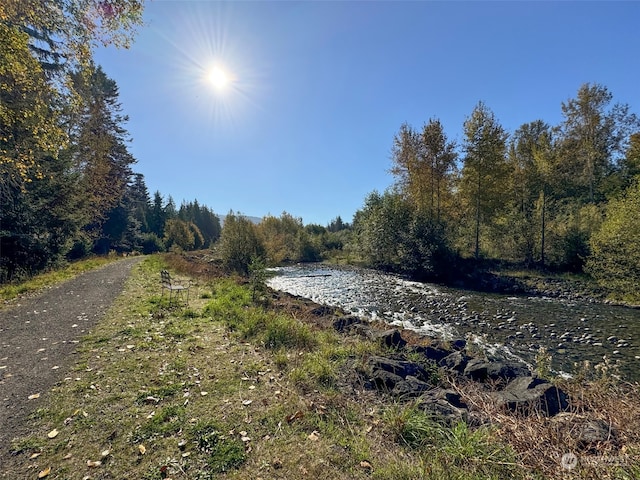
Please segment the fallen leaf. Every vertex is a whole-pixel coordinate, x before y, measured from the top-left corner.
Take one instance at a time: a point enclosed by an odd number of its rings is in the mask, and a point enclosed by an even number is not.
[[[241,403],[246,406],[250,405],[253,401],[251,400],[245,400]]]
[[[39,472],[38,477],[39,479],[44,478],[49,475],[51,471],[51,467],[49,467]]]
[[[200,394],[201,392],[201,396],[205,396],[209,394],[208,393],[207,391],[201,391]]]
[[[108,456],[110,453],[110,449],[107,449],[101,452],[101,456],[104,458]]]
[[[191,455],[191,452],[185,452],[180,455],[184,458],[185,458]]]
[[[241,439],[241,441],[245,443],[251,441],[251,438],[247,436],[242,436]]]
[[[96,461],[87,460],[87,466],[93,468],[98,467],[102,465],[102,462],[98,460]]]
[[[59,433],[60,432],[56,429],[54,429],[47,434],[48,438],[52,439],[56,437]]]
[[[34,453],[28,458],[30,459],[34,459],[36,458],[42,454],[42,452],[36,452],[38,453]]]
[[[317,441],[319,438],[319,434],[318,432],[314,430],[311,434],[308,435],[308,439],[312,441]]]
[[[295,420],[302,418],[304,415],[305,414],[301,411],[299,410],[292,414],[285,417],[285,420],[289,423],[293,422]]]
[[[29,395],[28,399],[31,400],[36,399],[40,397],[40,393],[36,393],[36,394]]]
[[[371,464],[367,461],[361,461],[360,463],[360,467],[368,470],[372,470],[373,468]]]
[[[142,456],[143,455],[146,453],[146,447],[144,445],[140,444],[138,447],[139,452]]]
[[[72,458],[72,453],[69,453],[62,458],[65,460],[67,460]]]

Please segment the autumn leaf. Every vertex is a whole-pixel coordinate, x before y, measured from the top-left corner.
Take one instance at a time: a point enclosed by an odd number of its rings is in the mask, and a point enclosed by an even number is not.
[[[251,400],[245,400],[241,403],[245,406],[246,406],[250,405],[253,401]]]
[[[141,455],[144,455],[146,452],[146,447],[143,445],[141,444],[138,446],[138,450]]]
[[[60,432],[56,429],[54,429],[47,434],[48,438],[52,439],[56,437],[59,433]]]
[[[370,462],[366,461],[361,461],[360,463],[360,467],[367,470],[372,470],[373,468]]]
[[[39,479],[47,477],[50,473],[51,471],[51,467],[49,467],[39,472],[38,477]]]
[[[305,414],[301,411],[299,410],[292,414],[285,417],[285,420],[289,423],[293,422],[295,420],[302,418],[304,415]]]
[[[40,393],[36,393],[36,394],[29,395],[28,399],[31,400],[36,399],[40,397]]]
[[[96,461],[87,460],[87,466],[91,468],[95,468],[101,466],[102,464],[102,462],[98,460]]]
[[[319,432],[318,432],[314,430],[311,434],[308,435],[308,439],[312,441],[317,441],[319,438]]]

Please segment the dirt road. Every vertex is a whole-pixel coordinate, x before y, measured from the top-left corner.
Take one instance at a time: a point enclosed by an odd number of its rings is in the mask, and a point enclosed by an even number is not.
[[[0,472],[6,455],[10,454],[11,440],[25,434],[25,422],[29,415],[37,409],[51,387],[68,375],[78,341],[98,323],[113,301],[121,292],[131,269],[143,257],[133,257],[115,262],[48,289],[38,296],[21,300],[16,305],[0,310]]]

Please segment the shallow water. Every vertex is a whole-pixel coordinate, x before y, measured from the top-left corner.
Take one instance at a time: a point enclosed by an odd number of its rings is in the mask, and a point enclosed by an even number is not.
[[[299,265],[273,269],[278,274],[267,281],[271,288],[311,299],[316,303],[340,307],[345,311],[370,320],[376,319],[427,335],[447,339],[463,336],[485,350],[489,356],[500,358],[519,358],[532,365],[541,347],[545,347],[552,357],[552,367],[556,372],[573,373],[577,364],[587,360],[594,365],[603,363],[605,356],[608,362],[615,364],[625,379],[640,381],[640,310],[585,301],[571,301],[553,298],[487,294],[409,281],[397,276],[366,269],[320,265]]]

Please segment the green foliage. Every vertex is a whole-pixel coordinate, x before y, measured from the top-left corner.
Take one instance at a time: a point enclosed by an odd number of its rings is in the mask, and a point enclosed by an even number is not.
[[[154,233],[146,233],[141,236],[140,246],[143,254],[150,254],[164,251],[165,247],[164,242]]]
[[[464,147],[466,153],[461,174],[459,195],[466,210],[468,222],[473,223],[473,238],[470,243],[474,245],[474,257],[479,258],[480,254],[481,236],[484,226],[490,226],[504,205],[504,199],[502,195],[506,184],[508,172],[506,160],[506,142],[508,135],[498,122],[493,113],[483,102],[479,102],[471,114],[464,123],[465,142]]]
[[[249,274],[249,266],[253,258],[263,257],[265,253],[265,248],[259,237],[256,226],[248,219],[242,216],[237,216],[230,212],[226,217],[222,232],[218,250],[224,266],[231,271],[244,275]]]
[[[165,232],[164,243],[168,249],[175,248],[186,251],[203,248],[204,240],[197,226],[193,223],[184,221],[178,218],[173,218],[166,221],[164,230]]]
[[[640,299],[640,294],[638,288],[640,284],[640,178],[630,187],[620,199],[612,200],[607,207],[605,219],[600,229],[591,238],[591,255],[587,262],[587,271],[603,286],[613,291],[615,295],[624,299],[636,302]]]
[[[218,425],[212,422],[201,422],[194,427],[189,433],[201,452],[207,454],[207,465],[211,473],[223,473],[239,467],[245,462],[245,448],[241,441],[237,439],[229,438]]]
[[[383,196],[374,191],[368,197],[364,209],[358,212],[354,220],[354,228],[357,233],[360,253],[367,263],[375,268],[405,273],[420,279],[436,278],[442,276],[449,267],[453,256],[450,251],[444,225],[416,208],[398,194],[387,192]]]

